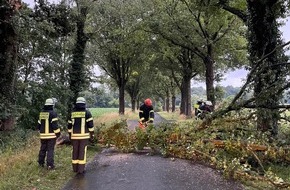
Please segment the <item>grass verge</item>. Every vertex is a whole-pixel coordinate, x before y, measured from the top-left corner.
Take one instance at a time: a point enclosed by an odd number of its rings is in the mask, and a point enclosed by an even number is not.
[[[37,132],[29,133],[17,129],[16,131],[10,132],[1,132],[0,137],[1,142],[0,147],[0,190],[39,190],[37,189],[46,190],[51,190],[60,189],[76,174],[72,171],[71,160],[71,156],[72,146],[68,145],[57,145],[55,149],[55,163],[56,169],[48,171],[44,168],[39,167],[37,162],[40,145],[40,141]],[[118,118],[118,108],[92,108],[91,111],[94,118],[95,125],[96,127],[96,121],[101,121],[105,123]],[[99,150],[99,146],[88,146],[87,161],[92,160],[95,155]]]
[[[16,150],[8,151],[0,155],[0,179],[1,177],[0,188],[2,190],[35,190],[39,189],[44,190],[61,189],[69,179],[70,179],[76,174],[72,172],[71,159],[71,155],[72,147],[65,145],[60,145],[56,146],[55,153],[55,160],[56,170],[49,170],[49,171],[44,168],[39,167],[37,161],[40,144],[38,137],[36,135],[29,139],[26,146]],[[89,161],[93,158],[97,151],[96,147],[88,147],[87,161]]]

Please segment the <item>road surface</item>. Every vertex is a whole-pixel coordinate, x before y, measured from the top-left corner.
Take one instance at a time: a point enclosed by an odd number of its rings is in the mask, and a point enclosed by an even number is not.
[[[126,154],[120,153],[112,148],[110,149],[105,149],[100,153],[96,155],[92,162],[88,163],[86,166],[86,173],[83,175],[77,175],[64,186],[63,190],[244,190],[243,186],[237,182],[225,180],[217,170],[186,160],[171,158],[165,158],[156,155],[152,156],[146,152],[146,150],[138,154]],[[132,120],[128,122],[128,126],[132,131],[138,124],[138,122]],[[153,124],[158,124],[165,121],[157,113]]]

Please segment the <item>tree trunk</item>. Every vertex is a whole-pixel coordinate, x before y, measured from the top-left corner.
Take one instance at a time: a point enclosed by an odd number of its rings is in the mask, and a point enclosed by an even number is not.
[[[212,56],[208,56],[204,59],[204,63],[206,67],[206,73],[205,71],[206,81],[206,88],[207,100],[211,101],[214,106],[215,104],[215,98],[214,81],[214,62],[211,57]]]
[[[187,90],[186,91],[187,95],[186,106],[187,104],[186,109],[186,113],[185,115],[189,118],[193,117],[192,116],[191,96],[191,79],[190,77],[186,84],[187,86],[186,85]]]
[[[249,22],[248,26],[249,30],[249,42],[250,62],[252,67],[256,67],[257,61],[265,55],[273,51],[277,46],[279,37],[278,26],[276,21],[275,8],[275,4],[270,1],[257,0],[255,1],[248,1],[248,6],[249,16],[248,20]],[[277,93],[273,89],[270,93],[268,89],[274,83],[278,86],[282,84],[285,79],[279,80],[279,75],[282,71],[280,70],[283,68],[274,68],[272,71],[270,68],[265,70],[258,74],[254,84],[254,95],[256,99],[256,104],[258,107],[264,105],[278,105],[279,100],[282,96],[282,93]],[[277,126],[279,115],[278,110],[273,110],[262,108],[257,108],[257,129],[263,132],[270,131],[273,135],[277,135],[278,126]],[[277,50],[266,58],[261,65],[263,66],[267,65],[267,66],[276,64],[278,61],[278,55],[279,51]],[[260,67],[262,69],[258,69],[259,73],[264,67]]]
[[[136,102],[136,109],[139,110],[140,104],[140,97],[138,95]]]
[[[170,108],[170,97],[168,95],[166,98],[166,111],[169,112]]]
[[[8,130],[13,129],[15,117],[14,113],[15,113],[14,107],[15,103],[15,90],[14,86],[16,73],[17,63],[17,37],[16,33],[14,29],[12,20],[14,13],[13,7],[8,4],[8,1],[1,1],[0,6],[0,66],[0,109],[0,121],[2,130]]]
[[[184,81],[182,81],[181,88],[181,95],[180,110],[180,115],[185,114],[186,112],[186,97],[187,95],[186,90],[184,86],[185,86],[184,83]]]
[[[132,105],[131,109],[133,113],[134,112],[136,111],[136,103],[139,92],[140,84],[140,77],[136,77],[133,82],[131,81],[127,82],[125,86],[125,89],[126,91],[129,95],[131,99],[131,107]]]
[[[135,113],[136,109],[136,98],[131,98],[132,112]]]
[[[85,33],[85,24],[87,13],[87,7],[81,7],[80,12],[76,22],[77,29],[77,33],[76,40],[73,51],[73,56],[71,64],[71,68],[69,73],[70,79],[70,89],[72,93],[70,97],[70,101],[68,103],[68,117],[72,109],[73,105],[74,105],[77,98],[79,96],[79,92],[81,92],[84,88],[86,84],[85,77],[84,67],[85,55],[85,51],[86,45],[88,38]]]
[[[124,115],[125,111],[125,83],[124,85],[123,81],[119,87],[119,113],[120,115]]]
[[[191,77],[189,76],[183,76],[183,78],[181,88],[181,103],[180,114],[183,114],[189,117],[191,116]]]
[[[174,96],[172,96],[172,112],[175,112],[176,110],[176,97]]]

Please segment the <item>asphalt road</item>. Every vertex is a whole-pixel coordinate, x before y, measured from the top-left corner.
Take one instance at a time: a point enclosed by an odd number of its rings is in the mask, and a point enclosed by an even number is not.
[[[225,180],[219,172],[210,168],[187,160],[168,158],[164,158],[160,156],[151,156],[145,152],[138,154],[127,154],[119,153],[113,149],[106,149],[96,155],[92,162],[88,163],[86,166],[86,173],[83,175],[77,175],[64,186],[63,190],[243,190],[242,185],[236,182]],[[128,126],[131,130],[138,125],[137,121],[129,121]],[[165,120],[155,118],[155,125]]]
[[[93,162],[88,165],[87,172],[83,175],[78,175],[67,183],[63,190],[240,190],[244,189],[241,185],[235,182],[225,180],[217,171],[202,165],[192,163],[186,160],[168,158],[164,158],[157,156],[130,154],[111,153],[107,150],[96,156]]]

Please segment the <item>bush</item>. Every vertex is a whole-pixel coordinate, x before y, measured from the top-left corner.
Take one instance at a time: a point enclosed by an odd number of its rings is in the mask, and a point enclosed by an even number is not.
[[[18,128],[13,131],[4,131],[0,132],[0,154],[8,150],[14,150],[20,148],[24,146],[28,143],[28,139],[29,139],[37,134],[37,132],[36,131],[28,130],[20,128]]]

